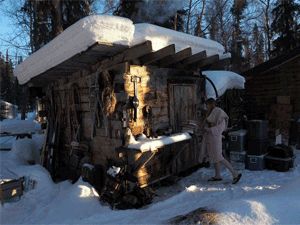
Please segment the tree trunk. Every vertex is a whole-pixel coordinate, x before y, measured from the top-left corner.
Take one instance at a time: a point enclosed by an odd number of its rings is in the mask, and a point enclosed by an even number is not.
[[[186,32],[187,33],[189,33],[189,25],[190,21],[191,11],[192,0],[189,0],[189,6],[187,16]]]
[[[265,20],[267,21],[265,21],[267,41],[267,50],[268,58],[270,58],[271,52],[271,37],[269,21],[269,14],[270,0],[267,0],[266,4],[265,15]]]
[[[202,9],[200,14],[198,18],[199,19],[198,24],[198,30],[199,28],[198,32],[198,36],[203,36],[202,26],[202,22],[204,14],[206,2],[206,0],[202,0]]]
[[[61,2],[61,0],[52,0],[52,9],[51,11],[52,15],[53,33],[54,37],[55,37],[60,34],[63,30],[62,21]]]
[[[25,120],[26,118],[27,107],[28,103],[27,105],[28,101],[28,90],[27,86],[23,86],[22,89],[21,105],[21,120]]]

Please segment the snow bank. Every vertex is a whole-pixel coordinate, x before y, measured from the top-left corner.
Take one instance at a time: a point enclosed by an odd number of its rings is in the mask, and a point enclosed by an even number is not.
[[[50,42],[34,53],[23,62],[15,68],[14,73],[17,77],[20,84],[24,84],[34,77],[70,58],[78,53],[85,51],[89,47],[98,42],[108,45],[116,44],[128,46],[132,38],[134,31],[134,26],[131,20],[115,16],[101,15],[91,15],[80,20],[68,28]]]
[[[229,89],[244,89],[245,79],[244,77],[236,73],[229,71],[203,71],[202,74],[207,76],[208,78],[212,80],[212,81],[216,87],[219,96],[221,96]],[[207,81],[206,84],[206,92],[207,98],[216,98],[216,95],[213,87],[211,83]]]
[[[256,197],[235,200],[225,204],[223,203],[216,208],[222,212],[219,219],[224,225],[241,224],[275,224],[273,223],[282,224],[298,224],[300,220],[300,204],[299,193],[300,179],[298,178],[293,182],[287,185],[282,188],[271,193],[264,194]],[[229,209],[228,204],[231,204]]]
[[[154,51],[156,51],[171,44],[175,44],[176,53],[177,52],[186,48],[191,47],[192,49],[192,54],[194,54],[206,50],[208,56],[218,54],[221,56],[224,54],[225,50],[223,46],[218,42],[203,38],[194,36],[182,32],[178,32],[173,30],[154,25],[145,23],[135,24],[135,31],[133,40],[132,45],[144,42],[146,40],[152,41],[152,47]]]
[[[150,24],[139,24],[133,25],[132,21],[126,18],[104,15],[94,15],[83,18],[68,28],[50,42],[34,53],[23,62],[15,68],[14,73],[17,77],[20,84],[24,84],[34,77],[61,63],[75,55],[86,50],[91,46],[96,43],[111,47],[105,50],[114,52],[114,44],[128,46],[130,47],[144,42],[150,39],[154,51],[158,50],[171,44],[175,44],[176,48],[176,52],[188,47],[192,47],[192,53],[194,54],[201,51],[206,50],[208,56],[216,54],[220,54],[220,58],[227,58],[231,56],[224,53],[224,47],[217,42],[164,28]]]
[[[98,199],[98,195],[90,185],[80,179],[74,184],[67,181],[54,184],[45,168],[38,165],[26,165],[16,158],[15,152],[0,152],[0,179],[11,179],[25,176],[37,182],[35,188],[25,192],[19,201],[7,203],[0,205],[0,224],[169,224],[170,219],[180,215],[185,215],[199,208],[215,209],[218,213],[217,223],[222,224],[243,224],[247,225],[266,224],[299,224],[300,218],[300,151],[295,150],[295,167],[287,172],[279,172],[267,170],[261,171],[242,170],[243,177],[237,185],[231,185],[231,177],[228,171],[222,170],[223,181],[214,183],[207,182],[207,179],[214,175],[214,168],[202,168],[189,176],[183,178],[171,186],[161,187],[155,191],[157,195],[152,204],[140,209],[120,210],[112,210],[107,206],[100,203]],[[33,148],[38,148],[41,144],[42,136],[33,135]],[[19,139],[19,144],[15,145],[17,152],[21,152],[23,147]],[[191,224],[201,224],[199,220]],[[29,141],[25,138],[24,142]]]
[[[39,130],[40,130],[40,123],[39,125],[36,121],[30,120],[4,120],[0,122],[0,133],[9,133],[13,134],[28,133],[34,133]]]
[[[0,140],[0,150],[10,150],[15,139],[15,137],[13,136],[4,136],[6,137],[1,137]]]
[[[14,141],[12,145],[11,154],[15,156],[18,161],[22,164],[28,164],[29,161],[35,162],[37,164],[41,163],[40,162],[40,157],[41,151],[43,144],[42,144],[44,140],[44,135],[34,135],[32,139],[28,138],[19,139]]]
[[[185,132],[186,133],[181,133],[175,134],[168,136],[163,136],[156,138],[153,139],[143,138],[139,140],[134,143],[128,145],[128,148],[136,149],[142,151],[142,152],[156,150],[159,148],[163,147],[163,146],[178,142],[186,140],[191,139],[191,137],[189,133]]]

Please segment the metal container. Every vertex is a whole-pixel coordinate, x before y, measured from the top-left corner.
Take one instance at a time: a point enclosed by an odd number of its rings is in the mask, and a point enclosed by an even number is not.
[[[259,156],[264,154],[268,152],[269,142],[268,138],[263,140],[248,140],[247,153],[249,155],[254,155]]]
[[[267,139],[268,137],[268,121],[266,120],[250,120],[247,122],[248,136],[248,140],[252,139],[255,140],[260,140]]]
[[[247,155],[246,158],[246,164],[245,162],[246,169],[254,171],[258,171],[266,169],[265,168],[265,156],[267,155],[263,154],[265,155],[256,156],[258,155]]]
[[[294,164],[294,157],[282,158],[277,157],[273,157],[268,155],[265,159],[266,167],[267,169],[274,170],[281,172],[285,172],[289,170],[291,168],[293,168]]]
[[[231,162],[232,167],[236,170],[244,170],[245,168],[245,163],[243,162]]]
[[[229,150],[232,151],[242,152],[246,150],[246,139],[247,131],[245,130],[239,130],[237,131],[230,132],[228,133],[229,143]]]

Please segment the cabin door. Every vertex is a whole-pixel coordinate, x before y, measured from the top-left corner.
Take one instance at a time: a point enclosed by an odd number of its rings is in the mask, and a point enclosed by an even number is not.
[[[170,123],[172,128],[174,132],[178,132],[181,131],[181,125],[188,122],[190,120],[196,120],[196,85],[194,84],[170,84],[169,87],[169,92],[170,102],[169,100],[170,108]]]

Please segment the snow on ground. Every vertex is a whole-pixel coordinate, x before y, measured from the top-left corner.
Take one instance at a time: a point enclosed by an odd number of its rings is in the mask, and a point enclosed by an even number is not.
[[[0,133],[9,133],[13,134],[28,133],[34,133],[40,130],[40,124],[35,121],[31,120],[11,120],[7,119],[1,122],[0,130]]]
[[[9,136],[11,134],[31,133],[35,133],[40,131],[41,127],[39,123],[35,121],[34,120],[36,116],[36,112],[30,112],[26,114],[28,115],[27,116],[26,120],[21,120],[20,117],[20,113],[17,118],[13,120],[11,119],[6,119],[0,122],[0,135],[8,135],[6,136],[2,136],[0,139],[0,149],[10,149],[12,146],[16,137],[17,136]]]
[[[43,137],[37,134],[31,139],[16,140],[11,152],[0,152],[1,172],[1,178],[26,176],[37,181],[36,187],[29,191],[25,192],[19,201],[6,203],[0,207],[0,224],[162,224],[179,215],[184,215],[201,207],[218,210],[218,224],[300,224],[300,150],[296,151],[295,169],[284,173],[272,171],[252,171],[242,170],[243,176],[240,182],[235,185],[230,185],[231,179],[227,171],[223,171],[224,182],[210,183],[206,181],[213,173],[212,169],[200,169],[187,177],[183,178],[173,185],[157,189],[157,195],[152,204],[141,209],[119,210],[112,210],[106,205],[101,204],[94,189],[88,184],[80,180],[73,184],[67,181],[54,184],[47,171],[39,165],[28,165],[20,153],[30,157],[30,153],[41,147]]]

